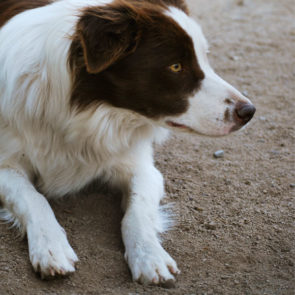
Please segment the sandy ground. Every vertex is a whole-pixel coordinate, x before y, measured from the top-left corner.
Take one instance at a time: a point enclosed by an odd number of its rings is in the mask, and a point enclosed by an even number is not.
[[[294,0],[210,0],[190,0],[192,14],[198,18],[212,47],[211,61],[218,73],[251,97],[258,110],[249,128],[226,138],[214,139],[176,135],[162,147],[157,148],[156,163],[165,176],[167,196],[164,202],[174,202],[177,223],[174,229],[165,235],[165,247],[178,263],[182,272],[178,279],[176,288],[170,290],[133,283],[123,257],[124,250],[120,233],[120,221],[122,217],[119,196],[111,193],[89,193],[81,199],[71,198],[59,203],[52,203],[58,219],[67,231],[70,242],[80,258],[76,273],[67,278],[50,281],[42,281],[33,273],[28,257],[27,241],[18,239],[16,232],[4,224],[0,224],[0,294],[160,294],[284,295],[295,295],[295,200],[295,161],[294,157],[295,147],[295,100],[295,11]],[[223,159],[214,159],[213,152],[220,149],[226,151]]]

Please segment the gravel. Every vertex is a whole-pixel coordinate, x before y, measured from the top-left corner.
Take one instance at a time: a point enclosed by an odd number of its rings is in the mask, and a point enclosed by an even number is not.
[[[214,152],[213,156],[215,157],[213,158],[223,158],[224,156],[224,151],[223,150],[219,150],[215,152]]]

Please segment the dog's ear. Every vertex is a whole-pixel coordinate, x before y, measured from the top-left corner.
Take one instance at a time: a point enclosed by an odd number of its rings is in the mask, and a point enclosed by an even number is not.
[[[87,70],[90,73],[98,73],[104,70],[118,60],[134,51],[138,43],[139,37],[139,33],[138,24],[136,18],[136,12],[130,8],[132,7],[122,4],[110,5],[103,7],[89,8],[84,11],[78,23],[77,31],[82,47]]]

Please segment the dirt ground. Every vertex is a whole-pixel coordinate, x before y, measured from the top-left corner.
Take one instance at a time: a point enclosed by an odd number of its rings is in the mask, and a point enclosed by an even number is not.
[[[295,155],[295,114],[295,9],[294,0],[189,0],[192,14],[198,18],[211,45],[211,63],[220,75],[250,96],[258,109],[255,117],[247,129],[225,138],[215,139],[175,134],[164,146],[156,148],[156,164],[165,176],[167,195],[164,203],[174,202],[176,224],[174,229],[165,235],[164,246],[177,261],[182,272],[179,276],[176,288],[170,290],[133,283],[123,256],[124,250],[120,233],[120,222],[122,215],[120,208],[120,197],[113,193],[87,193],[80,199],[72,197],[52,205],[60,222],[67,232],[69,240],[80,259],[76,273],[66,278],[42,282],[33,272],[29,262],[27,242],[18,238],[15,230],[11,230],[7,224],[0,224],[0,294],[160,294],[269,295],[295,295]],[[212,154],[219,149],[225,150],[224,158],[215,159]]]

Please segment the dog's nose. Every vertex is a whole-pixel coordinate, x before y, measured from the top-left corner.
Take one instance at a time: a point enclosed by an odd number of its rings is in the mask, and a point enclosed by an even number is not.
[[[239,103],[236,105],[235,112],[238,118],[241,122],[242,124],[246,124],[247,123],[251,120],[254,115],[256,111],[256,109],[253,104],[247,103]]]

